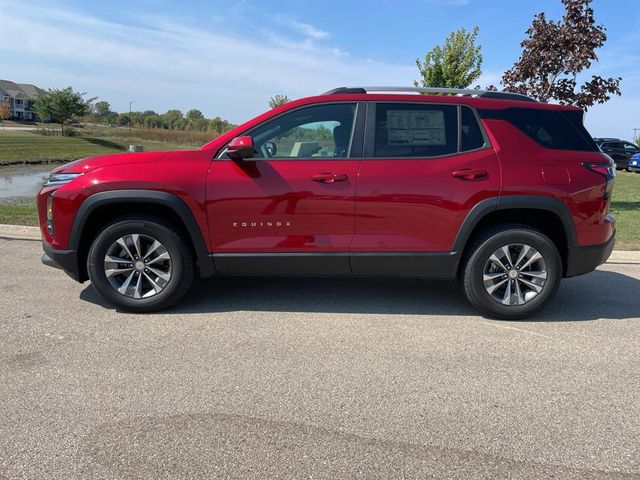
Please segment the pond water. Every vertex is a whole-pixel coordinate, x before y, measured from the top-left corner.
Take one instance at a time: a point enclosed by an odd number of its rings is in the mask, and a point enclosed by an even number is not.
[[[0,200],[5,202],[10,199],[21,197],[35,197],[35,196],[45,181],[50,171],[55,166],[39,165],[23,165],[17,166],[0,167]]]

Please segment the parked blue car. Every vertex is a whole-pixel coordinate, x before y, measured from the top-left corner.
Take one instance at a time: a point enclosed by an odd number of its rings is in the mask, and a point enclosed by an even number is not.
[[[634,154],[631,158],[630,156],[628,167],[630,171],[640,173],[640,153],[636,154]]]

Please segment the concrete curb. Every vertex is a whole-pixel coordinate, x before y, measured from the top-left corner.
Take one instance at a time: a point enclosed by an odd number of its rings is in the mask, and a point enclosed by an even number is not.
[[[0,238],[18,240],[25,240],[40,241],[41,239],[40,227],[0,224]],[[614,250],[609,258],[608,263],[636,263],[640,264],[640,251],[634,251]]]
[[[15,225],[0,224],[0,238],[19,240],[41,240],[41,235],[39,227]]]
[[[636,263],[640,264],[640,251],[632,251],[618,250],[614,250],[606,263]]]

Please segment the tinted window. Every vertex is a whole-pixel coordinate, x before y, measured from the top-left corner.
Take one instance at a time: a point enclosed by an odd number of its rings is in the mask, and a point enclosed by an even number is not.
[[[637,146],[633,144],[629,143],[624,143],[623,145],[625,150],[633,152],[637,152],[639,150]]]
[[[476,117],[472,111],[466,107],[461,107],[461,151],[467,151],[480,148],[484,145],[485,141]]]
[[[298,109],[280,116],[248,132],[253,137],[256,153],[255,158],[309,158],[320,157],[343,158],[347,157],[349,153],[353,129],[356,108],[356,104],[327,104]]]
[[[457,106],[450,106],[407,104],[376,104],[375,157],[425,157],[445,155],[457,152]]]
[[[560,111],[518,108],[511,108],[500,110],[482,110],[480,114],[482,118],[498,119],[508,121],[536,142],[544,147],[554,149],[588,151],[598,151],[597,146],[581,123],[576,123],[573,117],[565,115]]]

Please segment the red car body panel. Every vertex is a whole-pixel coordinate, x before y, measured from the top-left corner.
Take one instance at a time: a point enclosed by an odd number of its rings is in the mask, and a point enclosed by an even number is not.
[[[485,126],[492,132],[502,171],[502,196],[519,195],[544,196],[561,200],[570,212],[576,229],[577,241],[579,246],[597,245],[606,242],[613,233],[614,225],[612,217],[608,216],[608,202],[605,198],[605,183],[602,177],[583,167],[582,162],[607,162],[605,155],[598,152],[584,152],[546,149],[540,146],[516,128],[507,122],[499,120],[484,120]]]
[[[500,167],[494,149],[489,148],[478,151],[459,155],[444,156],[436,161],[432,159],[392,159],[364,158],[357,187],[355,226],[356,233],[351,250],[355,252],[374,252],[379,251],[394,252],[443,252],[452,250],[454,240],[463,221],[473,206],[486,198],[498,196],[500,192]],[[475,179],[455,178],[452,173],[463,169],[487,171],[486,177]]]
[[[348,252],[354,233],[354,223],[353,219],[356,187],[361,160],[355,160],[326,158],[315,160],[288,160],[234,161],[221,159],[211,162],[207,184],[207,211],[213,252],[220,253],[245,252],[301,252],[310,251],[333,252]],[[345,180],[327,183],[312,180],[313,175],[329,173],[347,176]]]

